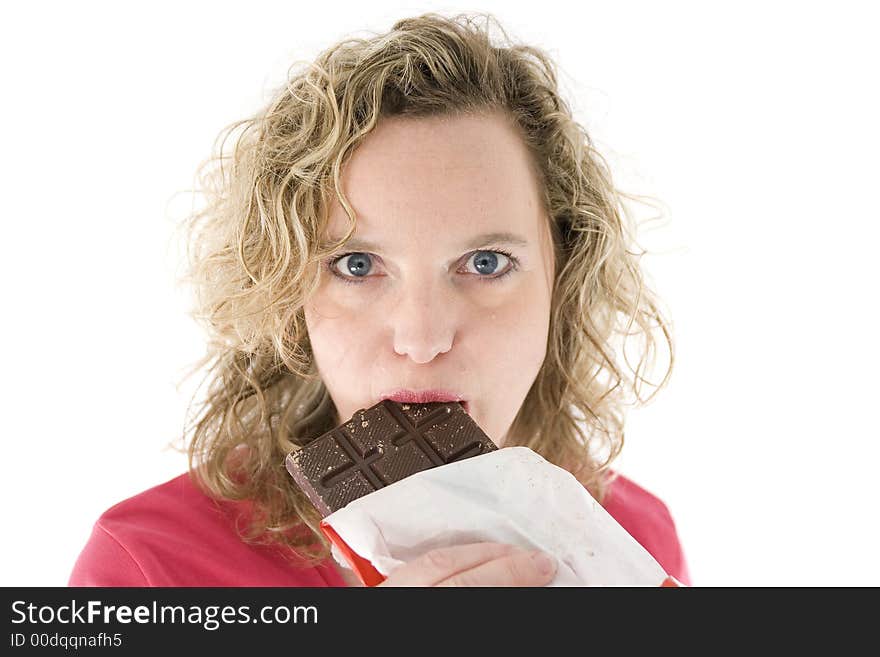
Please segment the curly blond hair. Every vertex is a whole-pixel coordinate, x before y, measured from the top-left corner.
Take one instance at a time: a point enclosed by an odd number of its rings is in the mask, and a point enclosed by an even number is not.
[[[554,242],[556,265],[547,353],[543,364],[510,429],[506,445],[525,445],[574,474],[601,502],[607,489],[609,466],[623,447],[625,390],[639,397],[645,363],[654,364],[656,347],[652,331],[659,326],[669,345],[669,366],[657,390],[668,381],[673,361],[672,336],[640,269],[627,210],[623,193],[613,187],[608,167],[559,94],[555,66],[541,49],[513,43],[491,14],[464,14],[449,18],[433,13],[397,21],[388,33],[342,41],[308,62],[290,68],[287,81],[261,113],[223,129],[211,157],[198,169],[198,189],[206,202],[185,219],[189,267],[185,279],[195,291],[194,317],[209,332],[208,352],[193,370],[205,368],[208,387],[186,432],[191,475],[212,496],[249,501],[253,514],[242,533],[243,540],[279,542],[313,563],[328,557],[328,545],[318,528],[319,514],[292,482],[283,465],[285,455],[334,427],[337,411],[315,368],[302,310],[317,287],[321,262],[339,251],[354,231],[356,216],[341,190],[340,175],[345,163],[382,117],[448,115],[499,112],[513,123],[530,151]],[[333,199],[338,199],[350,219],[350,233],[335,244],[321,244]],[[614,341],[635,334],[645,338],[638,367],[621,367]]]

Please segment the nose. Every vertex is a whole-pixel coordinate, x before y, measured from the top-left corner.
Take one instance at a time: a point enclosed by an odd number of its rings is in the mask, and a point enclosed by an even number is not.
[[[449,295],[444,293],[441,284],[434,285],[422,283],[417,285],[410,285],[392,300],[393,306],[389,315],[393,336],[393,347],[396,354],[407,356],[416,363],[423,364],[432,361],[437,355],[450,351],[454,343],[457,327],[455,300]]]

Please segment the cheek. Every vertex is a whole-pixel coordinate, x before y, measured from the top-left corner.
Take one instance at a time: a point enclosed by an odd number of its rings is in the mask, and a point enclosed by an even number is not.
[[[312,349],[319,372],[331,391],[338,386],[337,382],[349,381],[349,387],[361,377],[352,375],[364,371],[370,353],[375,353],[377,332],[374,318],[362,309],[353,308],[337,303],[327,295],[319,295],[312,302],[306,305],[304,313]]]
[[[492,369],[499,368],[514,375],[513,380],[527,378],[530,387],[531,378],[537,371],[544,359],[549,325],[549,300],[543,295],[523,293],[515,296],[502,306],[498,306],[485,314],[479,325],[481,351],[492,355],[495,365]]]
[[[502,447],[506,441],[508,431],[545,359],[549,326],[549,300],[542,295],[531,295],[523,293],[503,306],[499,306],[484,314],[475,341],[476,360],[468,367],[480,381],[481,396],[478,421],[486,432]]]

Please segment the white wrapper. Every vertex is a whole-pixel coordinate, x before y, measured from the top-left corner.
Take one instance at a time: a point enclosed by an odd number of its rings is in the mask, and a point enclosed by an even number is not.
[[[656,560],[621,527],[570,473],[550,463],[526,447],[511,447],[424,471],[358,499],[324,519],[354,552],[372,563],[375,569],[386,576],[399,566],[434,548],[483,541],[495,541],[541,550],[556,557],[559,569],[550,586],[660,586],[667,576]],[[342,566],[350,567],[334,545],[333,556]]]

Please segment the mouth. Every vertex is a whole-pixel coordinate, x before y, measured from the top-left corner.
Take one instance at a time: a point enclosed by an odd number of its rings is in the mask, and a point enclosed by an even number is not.
[[[450,402],[458,402],[463,408],[465,412],[469,414],[470,410],[469,402],[463,398],[460,394],[447,390],[416,390],[400,389],[382,395],[380,400],[388,399],[400,403],[413,403]]]

